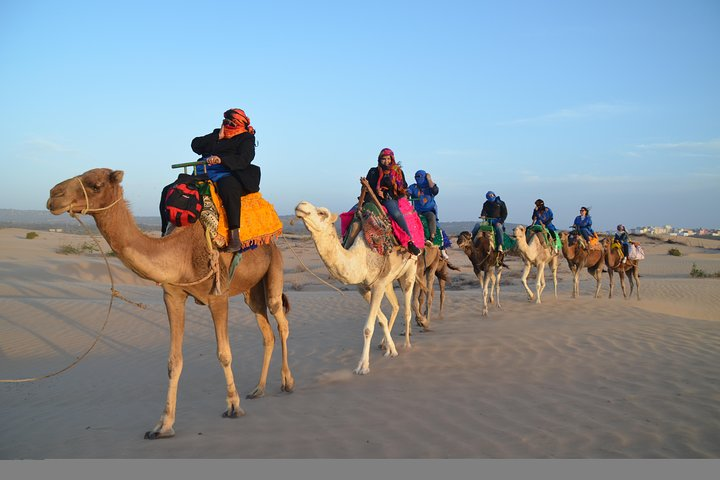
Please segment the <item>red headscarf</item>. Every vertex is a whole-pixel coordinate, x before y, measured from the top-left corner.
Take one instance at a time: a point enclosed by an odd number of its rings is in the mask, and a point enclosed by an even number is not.
[[[383,176],[390,176],[392,180],[392,197],[399,197],[405,195],[406,191],[406,186],[403,180],[403,176],[401,166],[396,163],[393,150],[387,148],[383,148],[378,156],[378,167],[379,175],[378,182],[376,186],[376,191],[389,190],[388,186],[383,186]],[[392,158],[389,166],[384,166],[381,162],[381,158],[388,155]]]
[[[224,117],[219,136],[219,139],[231,138],[241,133],[248,132],[254,135],[256,130],[250,125],[250,120],[242,109],[235,108],[228,110],[224,113]]]

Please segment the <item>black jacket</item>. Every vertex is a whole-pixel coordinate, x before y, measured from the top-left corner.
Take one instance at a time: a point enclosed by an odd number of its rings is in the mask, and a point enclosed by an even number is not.
[[[375,193],[381,201],[383,200],[380,196],[377,186],[378,181],[380,176],[379,167],[373,167],[367,172],[366,178]],[[383,177],[383,182],[386,182],[385,187],[387,187],[386,192],[388,197],[396,199],[396,200],[401,197],[395,195],[395,191],[390,184],[392,182],[391,177],[387,175]],[[402,178],[402,182],[404,190],[407,191],[408,186],[405,179],[404,173],[401,169]]]
[[[499,218],[502,223],[504,223],[507,217],[507,208],[505,202],[498,198],[496,201],[492,201],[488,200],[484,202],[481,214],[481,218],[483,216],[489,218]]]
[[[249,194],[259,191],[261,172],[259,166],[251,164],[255,156],[255,136],[248,132],[242,133],[233,137],[220,140],[219,135],[220,129],[215,129],[211,134],[194,138],[191,143],[191,147],[194,152],[202,156],[216,155],[220,158],[224,167],[231,171],[232,175],[240,181]],[[208,166],[209,170],[213,167]]]

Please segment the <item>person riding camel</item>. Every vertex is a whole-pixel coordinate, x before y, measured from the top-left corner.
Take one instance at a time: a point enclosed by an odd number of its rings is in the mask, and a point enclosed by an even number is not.
[[[576,216],[572,226],[577,229],[585,240],[587,242],[589,242],[591,237],[596,236],[592,228],[592,220],[589,214],[589,209],[583,206],[580,210],[580,215]]]
[[[400,164],[396,163],[394,153],[390,148],[383,148],[378,156],[378,166],[370,168],[366,176],[366,179],[381,203],[387,210],[388,214],[405,233],[412,239],[412,236],[404,216],[398,204],[398,199],[406,196],[408,186],[402,169]],[[421,253],[420,249],[410,240],[407,245],[407,249],[412,255],[416,256]]]
[[[191,143],[192,150],[203,157],[207,164],[207,175],[215,184],[227,216],[229,236],[226,252],[236,252],[242,248],[239,235],[241,204],[241,197],[259,191],[261,173],[260,167],[251,164],[255,156],[255,130],[250,124],[250,120],[242,109],[234,108],[224,112],[221,127],[206,135],[194,138]]]
[[[486,194],[486,200],[483,205],[480,217],[486,219],[494,229],[496,245],[498,246],[498,251],[503,253],[503,245],[504,223],[508,215],[506,204],[493,191],[488,191]]]
[[[553,223],[553,213],[551,209],[545,205],[543,199],[537,199],[535,202],[535,207],[532,213],[532,225],[542,225],[547,229],[553,241],[553,249],[554,247],[554,242],[557,237],[557,230]]]
[[[439,194],[439,187],[434,181],[429,173],[423,170],[418,170],[415,174],[415,183],[409,186],[408,190],[408,194],[418,215],[425,218],[428,226],[430,244],[434,243],[438,225],[438,208],[434,197]],[[440,249],[442,257],[447,260],[448,256],[443,242],[441,242]]]
[[[629,236],[625,228],[622,224],[617,225],[617,230],[614,236],[614,242],[620,243],[623,255],[621,263],[626,263],[629,249],[629,242],[630,244]]]

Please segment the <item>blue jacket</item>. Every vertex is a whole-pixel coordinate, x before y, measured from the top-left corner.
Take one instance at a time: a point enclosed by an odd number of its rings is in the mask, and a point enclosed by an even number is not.
[[[581,215],[579,215],[575,218],[574,223],[574,225],[578,227],[579,229],[586,228],[592,233],[594,233],[591,227],[592,227],[592,223],[591,216],[589,215],[585,216],[584,220]]]
[[[424,186],[413,184],[408,188],[408,193],[412,200],[415,210],[420,213],[427,212],[434,212],[437,218],[438,213],[437,210],[437,205],[434,198],[440,191],[436,183],[431,189],[426,181]]]
[[[556,231],[556,227],[552,224],[553,218],[553,213],[551,209],[547,207],[543,211],[539,212],[537,208],[533,210],[532,217],[533,225],[544,225],[548,230]]]

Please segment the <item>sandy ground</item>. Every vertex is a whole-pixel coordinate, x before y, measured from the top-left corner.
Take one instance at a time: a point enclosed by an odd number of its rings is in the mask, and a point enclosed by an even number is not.
[[[489,316],[482,318],[480,291],[469,261],[457,247],[450,249],[451,259],[462,271],[453,272],[441,318],[438,314],[439,297],[435,296],[431,333],[420,333],[413,323],[412,349],[402,349],[400,321],[393,328],[400,356],[386,359],[378,349],[371,350],[371,373],[362,377],[352,373],[360,355],[367,306],[354,289],[331,280],[309,237],[281,237],[278,242],[284,253],[286,291],[291,303],[290,363],[297,386],[293,394],[280,393],[279,346],[274,352],[265,398],[250,400],[243,398],[256,384],[261,363],[261,337],[253,317],[240,296],[232,299],[230,327],[236,379],[247,415],[238,419],[223,419],[225,384],[215,353],[214,331],[207,308],[188,302],[184,350],[185,364],[178,397],[177,435],[172,439],[153,441],[143,439],[162,413],[167,385],[168,327],[160,286],[137,278],[114,258],[109,258],[114,285],[126,299],[146,305],[145,309],[114,298],[107,326],[92,352],[64,373],[33,382],[0,382],[0,459],[433,459],[718,459],[720,449],[720,278],[690,278],[692,264],[709,273],[720,271],[720,250],[650,241],[644,244],[647,257],[641,264],[641,300],[624,299],[616,282],[615,296],[608,300],[608,277],[603,275],[602,299],[591,298],[595,280],[583,271],[580,298],[571,298],[571,276],[565,260],[560,261],[558,295],[555,299],[550,276],[541,305],[528,302],[519,280],[521,261],[510,256],[503,278],[500,310],[492,304]],[[110,278],[103,259],[98,253],[62,254],[57,251],[91,242],[88,237],[49,232],[26,240],[27,229],[1,229],[0,238],[0,380],[40,377],[67,367],[88,349],[105,322],[110,300]],[[343,290],[331,289],[302,267],[301,260],[314,274]],[[679,258],[667,254],[672,246],[684,253]],[[373,346],[380,342],[380,329],[376,329]]]

